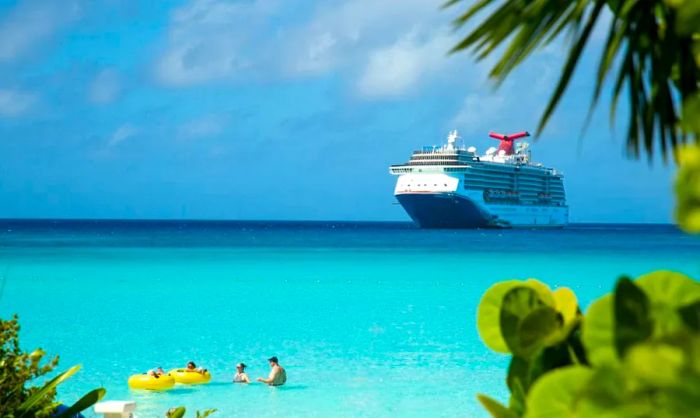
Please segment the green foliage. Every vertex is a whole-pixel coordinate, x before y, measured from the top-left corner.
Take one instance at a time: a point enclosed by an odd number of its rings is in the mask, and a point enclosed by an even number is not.
[[[477,0],[454,23],[458,29],[471,23],[479,16],[481,20],[452,51],[470,50],[479,61],[499,52],[499,56],[489,75],[500,84],[519,65],[536,50],[546,46],[556,39],[563,38],[569,52],[558,82],[540,120],[538,134],[543,130],[569,84],[595,26],[604,27],[607,33],[605,44],[601,52],[590,109],[592,111],[609,76],[612,82],[611,119],[614,119],[616,104],[624,89],[628,95],[630,112],[628,124],[627,147],[631,154],[638,158],[641,147],[650,159],[656,147],[666,159],[667,152],[685,141],[688,133],[697,141],[700,136],[700,96],[698,92],[700,80],[700,14],[697,0]],[[449,0],[446,6],[457,4],[461,0]],[[566,32],[570,33],[568,37],[561,36]],[[607,14],[611,19],[603,19]]]
[[[478,399],[492,416],[501,418],[590,417],[694,417],[700,409],[700,283],[682,274],[668,271],[657,271],[632,280],[625,277],[619,279],[613,293],[594,302],[583,317],[577,306],[575,297],[569,289],[562,288],[553,292],[542,283],[533,281],[510,281],[497,284],[488,290],[481,301],[489,306],[477,312],[488,316],[478,319],[480,335],[490,337],[485,343],[490,346],[498,333],[512,357],[506,380],[511,395],[507,406],[484,395],[478,395]],[[498,306],[498,321],[491,310]]]
[[[545,284],[533,279],[525,281],[512,280],[498,283],[493,286],[484,294],[478,308],[477,325],[480,336],[487,346],[493,350],[498,352],[507,353],[511,351],[503,335],[500,331],[500,324],[502,320],[501,308],[506,294],[516,288],[521,288],[526,287],[538,293],[538,299],[548,306],[555,307],[556,303],[554,296],[551,291]],[[509,317],[504,320],[508,321]]]
[[[186,408],[183,406],[175,408],[171,408],[166,415],[168,418],[183,418],[186,412]],[[196,418],[205,418],[217,412],[217,409],[207,409],[201,412],[196,410]]]
[[[91,391],[85,395],[74,404],[70,407],[58,415],[53,418],[71,418],[83,411],[89,408],[93,405],[100,401],[104,396],[107,391],[103,388],[99,388]]]
[[[0,417],[6,418],[39,417],[47,417],[51,415],[59,404],[55,402],[56,387],[79,370],[81,366],[75,366],[62,373],[50,380],[42,386],[27,387],[27,385],[36,379],[46,375],[55,369],[58,363],[57,356],[42,365],[42,360],[45,355],[44,350],[38,349],[30,353],[25,353],[20,349],[19,340],[19,323],[16,315],[10,320],[0,320]],[[105,389],[96,389],[86,395],[58,417],[68,417],[88,408],[101,399],[105,394]]]
[[[166,413],[166,417],[171,418],[183,418],[186,412],[186,408],[182,406],[176,408],[172,408]]]
[[[686,146],[678,151],[679,170],[676,176],[675,185],[675,189],[677,198],[676,211],[676,219],[680,227],[690,233],[700,233],[700,146]],[[698,108],[696,122],[700,125],[700,97],[699,95]],[[698,60],[700,61],[700,54]]]

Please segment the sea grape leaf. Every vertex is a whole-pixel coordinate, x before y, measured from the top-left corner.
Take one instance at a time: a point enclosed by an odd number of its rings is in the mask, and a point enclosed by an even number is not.
[[[488,396],[483,394],[477,394],[477,398],[485,409],[488,411],[493,418],[519,418],[515,413],[499,402]]]
[[[673,386],[679,383],[681,371],[686,361],[684,352],[681,348],[669,344],[659,343],[647,343],[643,344],[639,344],[629,349],[624,361],[625,370],[632,376],[648,384],[653,387]]]
[[[545,348],[542,353],[540,363],[541,373],[546,373],[552,370],[565,367],[573,364],[574,362],[570,353],[568,344],[564,343],[565,344],[559,344],[555,346]]]
[[[497,283],[489,288],[485,293],[480,302],[477,313],[477,327],[482,341],[491,349],[497,352],[505,353],[509,353],[510,351],[504,339],[500,325],[500,314],[503,298],[508,291],[515,287],[528,287],[535,290],[541,301],[554,309],[555,303],[553,293],[547,285],[535,279],[529,279],[524,281],[518,280],[510,280]]]
[[[579,404],[577,400],[593,375],[593,370],[580,366],[570,366],[558,369],[544,375],[534,383],[528,395],[527,400],[525,418],[551,418],[556,417],[579,418],[587,417],[586,413],[578,410]]]
[[[678,309],[679,314],[684,324],[694,331],[700,331],[700,300],[682,307]]]
[[[497,283],[490,287],[483,296],[478,307],[477,318],[477,326],[479,334],[483,342],[492,350],[502,353],[509,353],[510,351],[502,335],[500,325],[500,313],[504,295],[514,287],[522,285],[522,282],[517,280],[510,280]]]
[[[676,200],[675,217],[680,227],[689,233],[700,233],[700,145],[687,145],[676,150],[679,168],[676,175],[675,184]],[[700,92],[691,98],[686,100],[684,111],[688,115],[697,114],[700,110]],[[700,118],[689,117],[684,123],[693,123],[695,132],[700,132]],[[700,51],[697,55],[700,61]],[[686,1],[689,5],[694,2]],[[700,42],[696,41],[697,46]]]
[[[644,290],[652,303],[652,304],[659,303],[667,304],[677,308],[700,300],[700,283],[686,275],[681,273],[665,270],[658,270],[638,277],[635,281],[635,284]]]
[[[553,292],[553,296],[556,310],[562,315],[563,319],[566,324],[573,322],[578,316],[578,304],[576,296],[570,288],[562,287],[557,289]]]
[[[545,304],[553,308],[556,308],[556,303],[555,298],[553,293],[548,285],[534,278],[530,278],[525,281],[525,285],[535,290],[538,295],[540,300]]]
[[[612,295],[607,295],[591,303],[586,313],[582,328],[582,342],[586,350],[588,360],[591,364],[596,366],[607,365],[614,365],[619,363],[614,344],[613,302]]]
[[[509,401],[509,409],[514,412],[517,416],[521,416],[524,414],[526,406],[526,393],[519,379],[515,378],[512,385],[511,394]]]
[[[674,334],[685,328],[678,309],[700,299],[700,284],[687,276],[679,273],[668,271],[656,271],[641,276],[633,282],[643,290],[650,302],[650,318],[655,326],[651,337],[655,339]],[[604,364],[614,365],[619,363],[615,347],[613,303],[613,295],[607,295],[592,303],[586,313],[582,329],[582,341],[586,349],[588,360],[592,365],[599,366]]]
[[[675,272],[661,270],[640,276],[635,282],[646,294],[649,299],[651,309],[650,316],[654,323],[654,336],[659,337],[675,333],[683,329],[684,325],[678,310],[680,308],[700,300],[700,283],[683,274]]]
[[[572,363],[577,364],[585,365],[589,365],[589,364],[585,348],[581,339],[582,334],[579,327],[570,333],[566,341],[567,349],[569,353]]]
[[[511,359],[508,370],[507,380],[506,378],[507,385],[511,392],[513,392],[517,381],[518,383],[524,391],[528,391],[530,384],[530,372],[531,364],[528,360],[514,354]]]
[[[510,351],[517,355],[521,355],[527,358],[530,356],[529,347],[525,347],[521,345],[520,336],[520,325],[527,315],[539,308],[544,308],[545,306],[539,298],[537,292],[529,287],[519,286],[511,289],[504,295],[500,312],[500,329],[503,337]]]
[[[631,346],[643,342],[651,336],[653,328],[653,324],[649,318],[649,301],[645,293],[628,278],[624,277],[617,282],[614,294],[614,303],[613,307],[615,326],[614,330],[615,346],[618,354],[621,358]]]
[[[600,409],[607,412],[607,415],[611,415],[616,418],[628,417],[629,416],[621,413],[615,413],[615,409],[620,407],[625,401],[627,397],[627,391],[625,379],[625,375],[619,367],[601,367],[593,369],[593,373],[581,396],[586,398],[585,402],[588,402],[591,406],[595,405]],[[600,414],[591,415],[599,418]]]
[[[529,313],[523,318],[518,327],[518,333],[517,337],[518,343],[518,351],[524,358],[530,358],[537,352],[550,342],[552,335],[556,334],[562,324],[561,318],[559,313],[553,309],[547,306],[542,306]]]

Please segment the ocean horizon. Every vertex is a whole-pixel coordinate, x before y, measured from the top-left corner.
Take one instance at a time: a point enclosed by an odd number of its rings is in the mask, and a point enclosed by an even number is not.
[[[487,417],[475,395],[484,392],[505,402],[508,392],[504,382],[508,357],[491,352],[481,342],[476,331],[476,311],[481,295],[493,284],[504,279],[536,277],[555,288],[564,285],[574,290],[582,307],[611,290],[617,277],[667,268],[700,278],[700,240],[666,224],[574,224],[562,229],[424,230],[405,222],[137,220],[4,220],[0,221],[0,316],[19,313],[23,349],[44,348],[49,355],[61,355],[60,371],[79,363],[83,369],[59,388],[59,399],[69,404],[94,387],[106,387],[106,399],[136,400],[138,417],[162,417],[168,408],[183,405],[189,410],[218,408],[220,416],[456,416]],[[182,368],[189,359],[212,371],[212,383],[160,392],[132,391],[127,386],[128,377],[155,367]],[[288,385],[273,389],[260,384],[244,386],[231,384],[236,362],[248,363],[251,378],[268,374],[267,357],[277,355],[288,373]]]

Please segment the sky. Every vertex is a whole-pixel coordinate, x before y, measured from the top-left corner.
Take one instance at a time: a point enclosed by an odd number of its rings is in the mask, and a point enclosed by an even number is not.
[[[457,129],[466,143],[483,150],[496,144],[487,132],[534,131],[558,77],[566,51],[560,40],[537,52],[498,89],[487,77],[492,59],[477,63],[469,54],[447,54],[465,30],[455,31],[450,23],[468,2],[444,11],[440,1],[422,0],[194,0],[149,2],[108,0],[0,1],[0,218],[296,219],[301,220],[409,220],[393,196],[395,178],[388,173],[388,165],[405,162],[415,148],[443,143],[449,130]],[[610,122],[608,93],[583,132],[603,31],[598,27],[567,94],[542,135],[532,144],[533,159],[563,171],[572,222],[671,222],[673,163],[634,161],[625,154],[626,111],[623,104],[613,127]]]

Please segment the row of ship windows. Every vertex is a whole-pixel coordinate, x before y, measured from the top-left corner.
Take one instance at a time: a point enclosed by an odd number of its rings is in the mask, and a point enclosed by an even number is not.
[[[541,189],[535,190],[528,190],[520,188],[516,191],[512,189],[502,188],[504,189],[495,189],[499,190],[517,193],[523,196],[533,196],[545,192]],[[464,189],[475,190],[483,190],[487,187],[470,184],[464,184]],[[553,197],[564,197],[564,191],[549,190],[548,193]],[[427,182],[422,184],[416,184],[415,187],[428,187],[429,185]],[[435,182],[432,187],[436,187],[439,185]],[[448,184],[444,183],[443,186],[448,188]],[[413,187],[413,184],[408,184],[407,187]]]
[[[498,187],[507,189],[511,189],[516,187],[520,188],[529,189],[542,189],[547,188],[555,190],[563,190],[563,186],[559,184],[534,184],[520,183],[516,184],[503,182],[485,182],[467,181],[462,183],[473,186],[490,187]]]
[[[450,159],[455,160],[459,157],[455,154],[447,155],[433,154],[429,154],[427,155],[413,155],[410,160],[443,160]]]
[[[463,172],[467,175],[474,178],[481,177],[487,178],[494,177],[502,177],[507,176],[511,178],[517,177],[518,179],[538,181],[552,180],[553,176],[556,181],[561,181],[561,176],[554,176],[551,172],[537,173],[531,173],[519,171],[511,171],[509,172],[496,170],[482,169],[476,169],[472,167],[445,167],[442,171],[453,173]],[[409,173],[415,170],[412,168],[392,168],[392,172],[397,173]],[[420,163],[410,164],[413,165],[430,165],[428,164]],[[447,163],[439,164],[439,163],[435,165],[448,165]],[[417,169],[420,173],[423,170]]]
[[[430,184],[417,184],[414,186],[418,187],[422,187],[420,186],[426,187],[430,186],[428,185]],[[407,186],[408,187],[413,187],[414,185],[409,183]],[[434,187],[436,187],[439,185],[437,184],[433,184]],[[446,187],[449,185],[445,184],[443,185]]]

